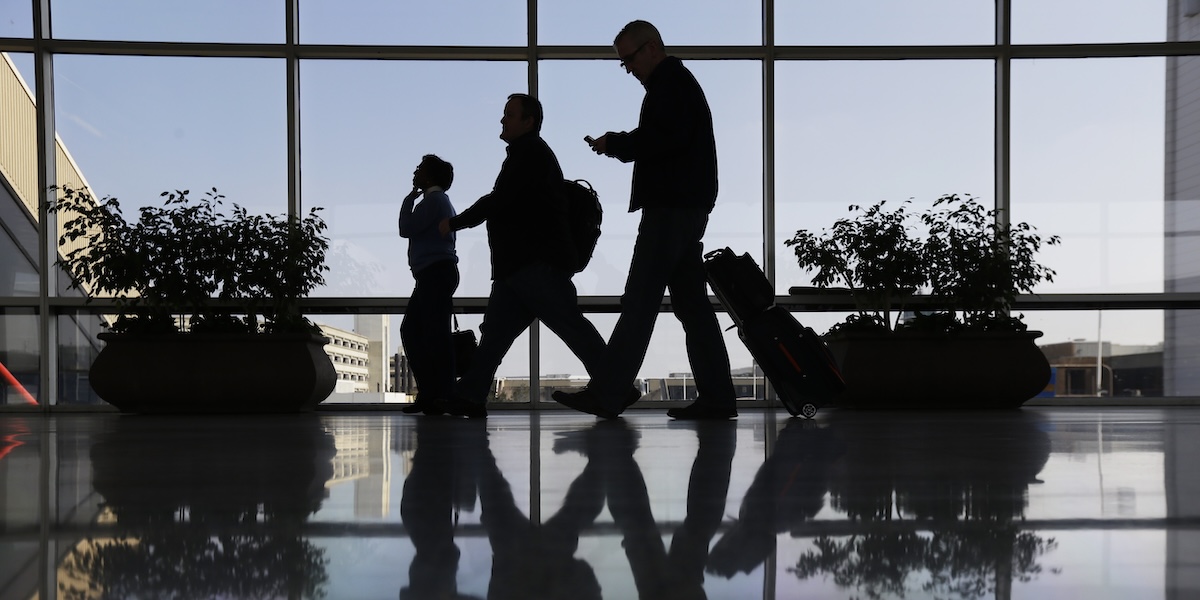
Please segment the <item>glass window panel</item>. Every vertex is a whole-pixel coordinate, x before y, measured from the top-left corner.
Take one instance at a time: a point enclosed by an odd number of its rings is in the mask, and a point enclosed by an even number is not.
[[[2,255],[14,258],[1,267],[0,295],[36,295],[38,290],[36,265],[40,263],[40,255],[37,249],[37,169],[36,116],[32,54],[0,53],[0,106],[4,107],[6,131],[0,139],[0,220],[4,225],[4,231],[0,232],[0,244],[8,247]]]
[[[104,345],[95,335],[105,330],[103,325],[105,317],[84,313],[78,313],[73,315],[62,315],[58,317],[58,395],[54,402],[59,405],[105,405],[104,401],[91,389],[89,381],[89,368]]]
[[[300,39],[305,43],[334,44],[466,45],[490,46],[526,46],[526,2],[522,0],[497,0],[486,2],[476,2],[469,0],[446,0],[435,2],[392,2],[377,0],[300,0]]]
[[[1043,236],[1058,235],[1063,239],[1061,245],[1043,248],[1038,260],[1057,272],[1054,283],[1038,286],[1039,291],[1070,292],[1155,292],[1163,290],[1163,197],[1164,133],[1163,59],[1159,58],[1015,61],[1012,80],[1012,220],[1033,224]]]
[[[659,313],[647,354],[637,376],[643,391],[642,401],[685,400],[695,399],[696,394],[695,381],[687,354],[683,328],[671,312]],[[576,388],[587,383],[589,375],[581,362],[554,333],[542,325],[540,331],[541,401],[550,401],[550,395],[554,390]],[[766,387],[761,372],[755,372],[751,355],[739,338],[730,317],[725,312],[718,312],[718,322],[724,333],[724,341],[729,354],[734,381],[740,399],[765,399]],[[604,339],[609,339],[617,318],[616,314],[601,314],[593,313],[586,316],[594,323]]]
[[[327,284],[313,295],[348,296],[408,296],[414,285],[406,259],[407,241],[399,237],[396,223],[401,199],[412,187],[412,173],[424,154],[435,154],[453,164],[456,177],[448,194],[459,212],[490,191],[505,155],[505,143],[499,139],[500,119],[508,95],[527,88],[524,63],[469,62],[349,61],[307,61],[302,64],[302,129],[303,199],[306,206],[323,206],[331,240]],[[490,252],[487,245],[486,224],[456,234],[461,280],[456,296],[486,296],[490,288]],[[433,81],[439,82],[431,95]]]
[[[0,314],[0,406],[34,406],[42,402],[40,391],[39,340],[38,318],[31,309],[4,309]]]
[[[1167,0],[1013,0],[1011,15],[1013,44],[1158,42],[1167,39]],[[1177,8],[1182,14],[1184,2],[1176,2]]]
[[[40,262],[37,250],[37,228],[33,217],[24,203],[16,199],[6,186],[0,186],[0,255],[7,258],[0,263],[0,296],[19,296],[30,297],[39,295],[39,272],[37,266]]]
[[[36,537],[24,535],[20,537],[0,539],[0,555],[5,558],[3,565],[0,565],[0,575],[4,576],[7,583],[6,591],[14,596],[24,598],[39,598],[39,586],[42,576],[39,566],[43,564],[39,558],[44,551]],[[22,485],[31,487],[37,485],[37,479],[25,477],[5,491],[6,495],[16,493],[17,486]],[[36,532],[37,515],[36,509],[30,516],[31,523],[20,523],[24,527]],[[10,522],[7,512],[0,514],[5,521]],[[6,469],[0,463],[0,475]],[[28,474],[36,475],[38,471],[34,470]],[[34,494],[24,494],[29,497]]]
[[[789,62],[777,64],[776,93],[776,172],[775,249],[777,260],[776,293],[786,293],[790,287],[811,285],[810,277],[801,272],[785,242],[801,228],[818,233],[848,213],[849,205],[869,206],[884,199],[892,207],[912,198],[911,210],[923,210],[944,193],[972,194],[986,204],[993,202],[993,64],[985,61],[908,61],[900,62]]]
[[[639,110],[644,91],[638,82],[618,67],[616,61],[544,61],[539,64],[539,93],[546,115],[543,136],[555,151],[567,178],[588,180],[598,194],[604,209],[602,231],[595,253],[587,268],[573,278],[580,295],[620,295],[623,290],[641,212],[628,213],[632,165],[596,155],[582,139],[587,135],[598,137],[607,131],[625,131],[636,127]]]
[[[1194,373],[1200,372],[1200,344],[1196,344],[1194,331],[1200,328],[1200,311],[1126,310],[1091,311],[1085,310],[1016,310],[1030,330],[1043,333],[1036,341],[1052,364],[1083,364],[1089,382],[1095,380],[1096,339],[1101,340],[1106,377],[1106,395],[1129,397],[1132,403],[1136,397],[1156,397],[1166,395],[1200,395],[1200,380],[1192,384],[1187,383]],[[793,314],[800,322],[823,334],[834,324],[843,320],[847,313],[798,311]],[[1093,385],[1087,394],[1095,397],[1095,389]],[[1172,381],[1178,389],[1172,391]]]
[[[0,0],[0,14],[5,16],[0,18],[0,37],[31,38],[33,34],[33,22],[32,9],[33,3],[26,0]]]
[[[36,88],[34,55],[31,53],[9,52],[0,52],[0,54],[6,57],[12,62],[12,66],[7,68],[15,72],[21,82],[29,91],[29,96],[33,98]]]
[[[869,2],[840,3],[834,2],[775,2],[776,45],[919,45],[942,44],[991,44],[995,38],[994,25],[995,6],[993,0],[911,0],[904,2],[891,2],[887,0],[876,0]]]
[[[284,2],[245,2],[238,0],[211,0],[201,3],[184,0],[157,0],[153,2],[134,0],[52,0],[54,36],[63,39],[81,39],[186,42],[246,42],[279,43],[285,40]]]
[[[56,100],[58,133],[65,149],[59,156],[58,171],[61,179],[72,173],[89,186],[93,197],[118,196],[126,220],[136,220],[138,207],[161,204],[160,193],[171,190],[190,190],[194,200],[215,186],[227,202],[242,205],[252,213],[281,213],[287,210],[286,163],[285,74],[283,61],[252,59],[61,56],[56,59]]]
[[[543,323],[539,322],[539,366],[540,380],[539,401],[552,403],[553,408],[558,406],[552,399],[551,394],[558,390],[576,390],[589,381],[589,375],[582,362],[560,338]],[[603,339],[607,341],[610,337],[617,318],[616,314],[591,313],[585,315],[595,326]]]
[[[399,331],[404,315],[398,313],[389,315],[356,314],[352,315],[309,315],[333,341],[325,348],[339,376],[336,389],[322,404],[327,407],[339,404],[372,404],[383,403],[395,405],[412,402],[419,386],[411,375]],[[521,387],[527,388],[529,336],[525,335],[516,341],[497,374],[498,379],[509,377],[519,378],[526,382]],[[482,314],[456,314],[460,330],[473,330],[479,339]],[[394,361],[397,354],[401,356],[399,364]]]
[[[612,0],[604,3],[556,2],[538,2],[538,43],[548,45],[596,45],[611,46],[615,37],[626,24],[635,18],[651,22],[658,28],[668,49],[673,45],[712,45],[757,44],[761,42],[762,19],[761,2],[753,0],[699,0],[695,1],[677,0],[649,3],[632,0]]]
[[[1164,323],[1164,336],[1162,366],[1164,396],[1200,396],[1200,342],[1197,333],[1200,329],[1200,311],[1192,310],[1165,310]]]
[[[627,131],[636,127],[644,90],[636,80],[610,61],[543,61],[538,82],[546,114],[543,136],[556,151],[566,177],[588,179],[599,194],[605,211],[601,237],[591,263],[573,279],[581,295],[621,295],[624,287],[641,212],[628,213],[632,165],[594,154],[582,139],[586,135],[597,137],[608,131]],[[761,64],[750,61],[686,61],[705,91],[713,116],[719,164],[720,192],[704,239],[705,249],[729,246],[753,251],[761,247],[762,183]]]

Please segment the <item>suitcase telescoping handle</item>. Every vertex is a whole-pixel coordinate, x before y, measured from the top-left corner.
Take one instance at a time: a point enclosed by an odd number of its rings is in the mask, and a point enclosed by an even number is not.
[[[733,252],[727,245],[727,247],[715,249],[705,254],[704,259],[709,260],[715,257],[728,254],[732,256]]]

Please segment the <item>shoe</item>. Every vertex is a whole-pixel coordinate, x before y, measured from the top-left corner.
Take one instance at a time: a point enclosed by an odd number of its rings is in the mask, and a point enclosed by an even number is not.
[[[486,418],[487,414],[486,405],[473,402],[460,398],[450,398],[445,403],[445,412],[451,415],[469,418]]]
[[[422,413],[429,416],[437,416],[446,413],[440,401],[419,401],[402,407],[401,410],[404,414],[415,414]]]
[[[627,409],[641,399],[642,393],[640,389],[633,387],[630,391],[628,395],[625,403],[622,409]]]
[[[603,406],[597,397],[592,391],[585,387],[579,391],[571,393],[560,391],[552,392],[552,399],[561,404],[577,411],[597,416],[606,419],[614,419],[619,417],[621,411],[613,411]]]
[[[738,417],[735,406],[722,407],[696,401],[686,407],[674,408],[668,409],[667,415],[674,419],[721,419],[726,420]]]

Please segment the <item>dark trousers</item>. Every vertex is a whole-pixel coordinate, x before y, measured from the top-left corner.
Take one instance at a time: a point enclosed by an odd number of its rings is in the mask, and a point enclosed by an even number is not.
[[[615,408],[622,407],[622,393],[631,387],[645,358],[664,294],[669,291],[674,314],[683,326],[687,353],[699,396],[714,404],[732,404],[735,400],[729,358],[720,327],[708,296],[701,241],[708,221],[707,210],[665,207],[643,208],[631,265],[621,303],[621,313],[610,338],[600,373],[594,375],[589,387],[605,403]]]
[[[481,326],[481,338],[468,370],[457,384],[456,395],[471,402],[482,403],[487,402],[496,371],[516,338],[538,318],[557,335],[580,360],[591,376],[595,376],[595,367],[603,355],[605,344],[602,336],[579,309],[576,289],[572,281],[570,272],[538,261],[526,266],[509,276],[493,282]]]
[[[418,386],[418,402],[430,401],[449,398],[453,390],[455,366],[451,338],[451,323],[453,303],[453,295],[459,284],[459,274],[456,262],[447,260],[434,263],[413,274],[416,283],[400,327],[401,340],[411,369]]]

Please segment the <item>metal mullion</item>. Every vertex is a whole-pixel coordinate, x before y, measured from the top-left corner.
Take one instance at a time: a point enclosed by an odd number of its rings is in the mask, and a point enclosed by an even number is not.
[[[774,294],[777,279],[776,274],[774,244],[775,214],[775,67],[774,4],[773,0],[762,0],[762,41],[763,54],[761,58],[762,82],[763,185],[762,230],[762,268],[768,279]],[[777,394],[764,378],[764,402],[768,408],[774,408],[776,404]],[[757,379],[757,373],[754,366],[758,361],[753,358],[751,377]]]
[[[530,403],[529,459],[530,465],[529,518],[532,523],[542,523],[541,504],[541,492],[542,482],[541,473],[540,432],[540,384],[540,321],[535,318],[529,327],[530,335],[529,360],[530,370]],[[537,33],[537,0],[527,0],[527,63],[528,93],[536,98],[539,91]]]
[[[228,57],[267,58],[283,58],[286,54],[286,44],[259,43],[217,43],[88,40],[55,39],[47,39],[43,44],[53,54],[72,54],[134,56]]]
[[[54,267],[57,257],[57,215],[47,210],[57,194],[52,188],[57,183],[54,102],[54,83],[53,54],[46,49],[44,42],[51,37],[50,0],[34,0],[34,34],[36,146],[38,168],[38,254],[40,258],[38,268],[39,292],[37,315],[39,379],[38,402],[45,411],[57,395],[57,342],[56,316],[50,311],[50,299],[57,295]]]
[[[994,105],[994,207],[997,211],[996,218],[998,224],[1007,225],[1011,220],[1010,178],[1011,174],[1011,68],[1012,61],[1011,46],[1011,5],[1009,0],[996,0],[996,39],[997,55],[995,59]]]
[[[57,394],[57,378],[52,375],[57,365],[56,354],[57,344],[56,317],[50,313],[50,297],[56,295],[55,279],[52,275],[57,252],[52,236],[57,233],[57,218],[47,208],[56,195],[50,188],[56,183],[56,151],[54,121],[53,57],[41,43],[52,36],[50,0],[33,0],[34,31],[36,144],[38,163],[38,252],[42,262],[37,265],[39,277],[38,319],[39,375],[38,399],[42,409],[48,412],[51,399]],[[49,557],[57,555],[57,547],[51,549],[49,537],[52,518],[53,483],[51,461],[54,455],[49,428],[40,431],[38,508],[39,522],[38,591],[40,598],[50,598],[57,590],[57,565]]]
[[[527,93],[536,98],[539,90],[538,73],[537,20],[537,0],[526,0],[527,18],[526,22],[527,32],[526,53],[525,58],[527,62]],[[535,318],[529,326],[529,404],[531,410],[540,410],[540,320]],[[537,439],[531,439],[531,456],[537,446]],[[531,511],[536,506],[531,488]],[[537,471],[531,470],[531,476]],[[535,484],[530,487],[536,489]]]
[[[763,172],[763,243],[762,268],[773,288],[776,283],[774,241],[775,217],[775,185],[774,177],[775,155],[774,140],[775,110],[774,27],[773,0],[762,0],[763,22],[762,41],[764,52],[762,60],[762,78]]]
[[[30,38],[22,38],[0,37],[0,51],[9,52],[33,52],[36,47],[35,41]]]
[[[810,46],[787,45],[789,46],[774,46],[774,60],[903,60],[926,59],[952,59],[975,60],[992,58],[995,54],[995,45],[921,46]]]
[[[288,0],[286,4],[286,88],[287,168],[288,198],[288,214],[300,219],[303,208],[301,193],[301,150],[300,123],[300,70],[299,59],[296,51],[299,41],[299,22],[300,0]]]

